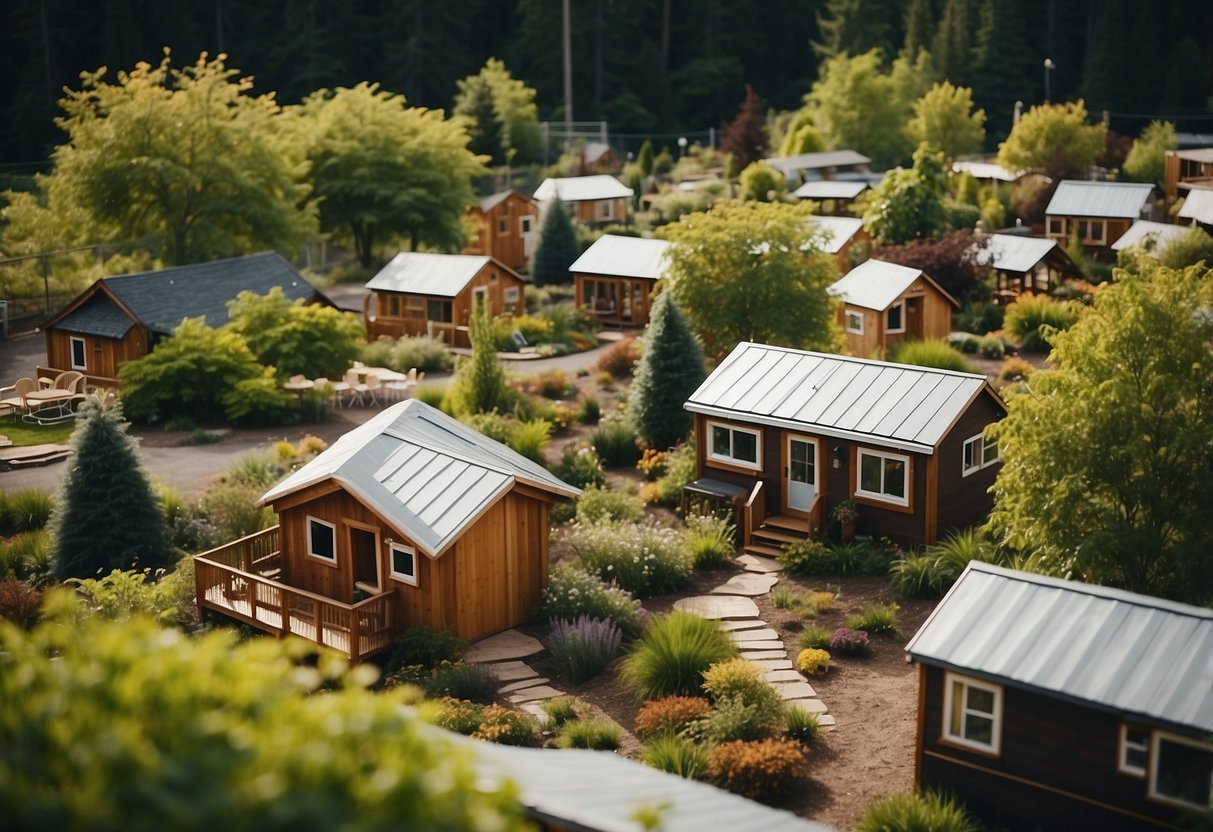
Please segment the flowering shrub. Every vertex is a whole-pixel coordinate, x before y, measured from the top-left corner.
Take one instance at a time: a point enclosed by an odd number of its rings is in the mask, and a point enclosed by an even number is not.
[[[722,743],[711,752],[708,762],[708,776],[716,784],[733,792],[752,799],[767,800],[792,793],[807,779],[804,750],[797,741],[782,739],[765,739],[756,741],[737,741]]]
[[[710,708],[708,700],[702,697],[669,696],[645,702],[636,716],[635,727],[635,734],[642,739],[647,740],[661,735],[678,733],[692,722],[707,715]]]
[[[645,448],[640,459],[636,465],[637,470],[641,472],[647,480],[654,481],[664,474],[669,456],[669,452],[650,448]]]
[[[799,653],[796,660],[796,668],[803,673],[810,675],[818,675],[829,670],[830,653],[824,649],[812,648],[806,648]]]
[[[525,713],[494,704],[484,708],[480,725],[471,735],[473,738],[505,745],[518,746],[532,746],[537,743],[538,728],[534,719]]]
[[[596,451],[591,447],[579,447],[573,444],[566,446],[558,463],[551,468],[553,474],[570,485],[583,489],[592,486],[602,487],[606,482],[606,477]]]
[[[685,583],[693,567],[678,530],[634,523],[574,523],[568,531],[568,542],[587,570],[606,580],[613,580],[623,588],[642,598],[673,590]]]
[[[476,703],[451,697],[442,697],[438,702],[438,712],[431,717],[434,724],[451,731],[467,736],[473,734],[479,727],[483,719],[484,707]]]
[[[551,622],[552,629],[548,647],[560,675],[578,683],[582,682],[600,674],[618,654],[621,641],[621,631],[613,621],[582,616],[574,621],[555,619]]]
[[[530,392],[535,395],[540,395],[546,398],[553,399],[562,398],[572,391],[573,385],[564,371],[557,369],[539,374],[532,379],[530,386]]]
[[[586,489],[577,502],[576,517],[583,522],[612,521],[628,521],[636,523],[642,522],[645,517],[643,505],[639,498],[622,490],[591,487]]]
[[[596,576],[569,564],[562,563],[554,567],[538,613],[544,619],[559,619],[574,620],[582,616],[598,619],[609,619],[615,623],[626,637],[635,638],[640,634],[639,603],[626,591],[603,581]]]
[[[726,520],[711,516],[690,515],[686,519],[686,544],[689,555],[695,568],[720,568],[736,554],[736,528]]]
[[[640,356],[639,346],[634,338],[624,338],[608,350],[598,359],[597,366],[600,371],[607,373],[616,378],[623,378],[631,374]]]
[[[830,650],[836,653],[855,655],[867,655],[870,651],[870,645],[868,633],[864,630],[853,630],[846,627],[836,629],[830,641]]]

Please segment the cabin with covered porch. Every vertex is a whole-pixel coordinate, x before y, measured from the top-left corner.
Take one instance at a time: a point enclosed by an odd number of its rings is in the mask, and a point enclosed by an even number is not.
[[[197,599],[202,614],[217,613],[278,636],[293,635],[336,649],[356,660],[389,647],[396,634],[418,625],[451,630],[463,639],[473,640],[518,625],[539,602],[548,579],[549,506],[558,498],[575,498],[581,493],[533,462],[419,401],[409,400],[393,406],[352,431],[266,493],[259,503],[271,506],[280,519],[277,526],[194,557]]]
[[[668,241],[603,234],[569,267],[574,279],[575,299],[578,306],[589,311],[603,324],[622,327],[643,327],[647,324],[656,282],[665,274],[667,253],[671,245]]]
[[[868,356],[889,350],[902,341],[946,338],[951,329],[951,316],[953,309],[959,308],[959,303],[922,270],[875,259],[869,259],[853,269],[827,289],[839,299],[838,317],[845,333],[847,350],[855,356]]]

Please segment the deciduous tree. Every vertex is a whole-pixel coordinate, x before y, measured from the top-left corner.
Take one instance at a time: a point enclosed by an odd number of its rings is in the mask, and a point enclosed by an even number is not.
[[[1168,122],[1152,121],[1145,129],[1139,138],[1135,140],[1124,163],[1124,172],[1131,181],[1153,183],[1160,188],[1164,188],[1165,153],[1169,150],[1176,150],[1178,143],[1174,125]]]
[[[630,402],[638,432],[651,446],[661,449],[672,446],[688,434],[692,423],[691,414],[682,407],[706,376],[703,351],[669,292],[662,292],[653,305],[651,318],[645,334],[645,349],[635,371]]]
[[[513,76],[501,60],[490,57],[478,74],[457,81],[458,91],[455,97],[454,113],[475,118],[478,127],[474,134],[487,137],[485,147],[473,145],[475,152],[490,154],[495,164],[503,164],[515,161],[524,163],[537,161],[541,154],[541,139],[535,99],[536,91]],[[486,123],[491,117],[492,125]]]
[[[977,237],[969,230],[956,230],[944,234],[938,240],[927,238],[914,240],[902,245],[879,247],[875,256],[883,260],[923,270],[946,291],[962,303],[979,299],[983,291],[983,281],[989,271],[988,258],[983,254],[988,244],[988,237]]]
[[[906,126],[907,135],[917,145],[926,143],[943,152],[946,158],[950,160],[962,155],[975,153],[980,150],[985,137],[985,111],[973,109],[972,92],[968,87],[957,87],[946,81],[936,84],[913,104],[913,117]]]
[[[340,374],[358,357],[364,338],[364,327],[355,315],[320,304],[308,304],[302,299],[289,301],[278,286],[264,296],[242,291],[229,305],[229,328],[240,334],[259,363],[275,367],[280,378],[301,374],[309,378]]]
[[[732,156],[737,169],[743,169],[752,163],[761,159],[766,155],[768,140],[766,125],[759,98],[748,83],[745,87],[746,93],[735,119],[725,127],[721,144],[721,151]]]
[[[1006,141],[1000,147],[997,163],[1009,170],[1042,172],[1055,180],[1066,178],[1086,178],[1089,169],[1105,145],[1106,128],[1101,124],[1087,124],[1087,112],[1083,101],[1039,105],[1030,109],[1012,130]]]
[[[931,237],[943,231],[946,223],[944,200],[946,189],[946,168],[943,154],[921,144],[914,154],[913,168],[889,171],[879,185],[866,196],[863,217],[865,229],[883,244],[899,245],[915,239]]]
[[[778,170],[762,162],[758,161],[750,164],[739,174],[742,198],[769,202],[777,201],[786,193],[787,185],[785,176]]]

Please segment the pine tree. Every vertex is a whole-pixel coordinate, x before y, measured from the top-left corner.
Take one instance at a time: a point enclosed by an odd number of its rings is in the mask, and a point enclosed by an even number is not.
[[[722,139],[721,148],[722,153],[731,155],[737,168],[744,169],[752,163],[764,158],[768,143],[768,136],[760,99],[748,83],[745,97],[741,104],[736,118],[726,126]]]
[[[476,154],[488,156],[497,164],[504,164],[504,154],[501,125],[495,110],[492,90],[488,83],[479,76],[472,76],[468,91],[467,114],[474,120],[469,130],[470,136],[469,149]]]
[[[56,500],[50,526],[56,578],[61,581],[74,577],[86,578],[136,566],[155,569],[172,565],[173,558],[165,539],[161,509],[140,461],[135,441],[127,435],[128,423],[123,420],[120,404],[95,398],[81,404],[78,423],[71,440],[73,454]]]
[[[821,39],[811,44],[816,54],[822,58],[833,57],[840,54],[857,55],[879,47],[885,56],[895,55],[897,45],[902,42],[902,0],[826,0],[824,15],[820,13],[816,17]]]
[[[571,278],[569,267],[578,257],[578,244],[575,230],[563,203],[558,199],[554,199],[548,207],[532,267],[532,276],[536,285],[560,284],[570,282]]]
[[[941,77],[958,85],[967,83],[971,60],[973,17],[970,0],[947,0],[934,41],[934,48],[931,53],[935,65]]]
[[[643,176],[648,177],[652,175],[654,170],[654,151],[651,139],[646,139],[640,148],[637,159],[637,164]]]
[[[1023,101],[1027,106],[1032,100],[1033,84],[1025,63],[1026,50],[1022,15],[1015,5],[1014,0],[983,0],[979,13],[980,23],[976,35],[970,71],[975,105],[987,113],[987,131],[991,138],[1004,138],[1011,129],[1015,101]]]
[[[474,303],[469,322],[469,334],[473,351],[468,370],[468,384],[469,404],[472,411],[478,413],[490,412],[498,408],[502,401],[505,388],[505,374],[496,352],[492,326],[486,301],[479,300]]]
[[[701,347],[673,299],[666,293],[661,293],[653,305],[651,318],[645,336],[645,350],[635,372],[631,393],[631,403],[637,429],[643,439],[656,448],[668,448],[687,436],[692,424],[691,414],[682,407],[705,377],[704,356]]]
[[[935,28],[930,0],[913,0],[906,11],[905,36],[902,54],[911,61],[915,61],[920,51],[929,50]]]

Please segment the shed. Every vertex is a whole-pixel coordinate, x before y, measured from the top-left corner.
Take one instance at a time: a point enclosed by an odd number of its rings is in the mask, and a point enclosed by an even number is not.
[[[1139,219],[1149,219],[1154,186],[1147,183],[1135,183],[1064,180],[1058,186],[1046,209],[1046,237],[1065,243],[1075,233],[1085,247],[1106,250],[1111,243],[1125,233],[1133,222]]]
[[[578,306],[590,310],[602,323],[621,326],[642,327],[648,323],[652,296],[656,282],[665,274],[668,252],[671,245],[668,241],[611,235],[600,236],[569,268],[574,278],[575,296]]]
[[[990,234],[987,239],[987,248],[978,254],[979,261],[996,272],[998,297],[1002,300],[1010,300],[1024,292],[1050,293],[1062,280],[1082,277],[1082,273],[1056,240],[1013,234]]]
[[[853,269],[827,289],[829,293],[839,298],[838,322],[844,327],[848,352],[860,356],[867,356],[879,351],[886,351],[902,341],[946,338],[951,328],[951,313],[953,308],[960,308],[958,302],[921,270],[871,258]]]
[[[868,240],[869,236],[863,227],[863,221],[855,217],[829,216],[815,216],[808,218],[808,224],[811,229],[820,232],[822,250],[834,256],[839,272],[844,273],[849,270],[851,262],[851,253],[854,246]]]
[[[1188,219],[1200,224],[1208,230],[1213,232],[1213,188],[1193,187],[1188,193],[1178,214],[1179,219]]]
[[[535,245],[538,216],[538,206],[535,200],[516,191],[508,190],[488,196],[469,209],[469,214],[477,225],[477,234],[464,249],[463,254],[485,255],[495,259],[507,268],[517,271],[526,268]]]
[[[1164,165],[1164,189],[1168,203],[1184,195],[1190,188],[1208,188],[1213,185],[1213,147],[1184,147],[1181,143],[1181,149],[1165,152]],[[1207,137],[1197,137],[1206,141]]]
[[[1178,829],[1196,813],[1210,811],[1213,758],[1213,611],[1123,591],[972,562],[906,647],[907,658],[920,664],[919,726],[916,753],[917,780],[924,786],[948,789],[997,826],[1051,829]]]
[[[1136,248],[1146,251],[1161,254],[1172,241],[1186,233],[1188,228],[1183,226],[1146,220],[1138,220],[1117,240],[1112,244],[1111,249],[1116,252]]]
[[[534,193],[534,198],[546,209],[546,205],[555,199],[574,206],[574,217],[579,221],[589,225],[597,225],[626,222],[633,191],[612,175],[600,174],[587,176],[545,179]]]

